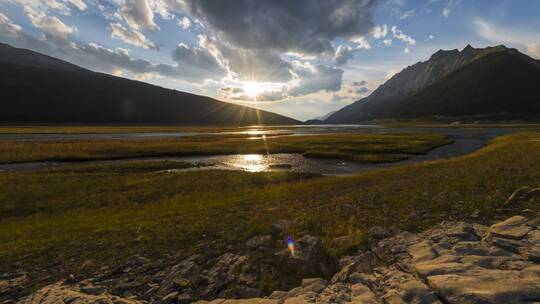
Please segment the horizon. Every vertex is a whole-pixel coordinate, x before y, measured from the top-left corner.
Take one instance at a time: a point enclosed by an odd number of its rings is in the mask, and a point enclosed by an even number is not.
[[[50,1],[0,0],[0,42],[46,54],[92,70],[146,82],[160,86],[270,111],[303,121],[327,114],[366,96],[400,70],[417,62],[426,60],[439,49],[463,49],[468,43],[476,48],[504,44],[536,59],[540,58],[540,35],[534,31],[540,24],[533,12],[540,8],[540,2],[529,1],[514,5],[502,0],[494,3],[445,0],[411,1],[390,0],[384,1],[336,1],[322,4],[312,1],[302,1],[292,4],[270,1],[255,3],[249,0],[229,2],[226,7],[214,1],[143,1],[137,5],[135,1],[75,0]]]

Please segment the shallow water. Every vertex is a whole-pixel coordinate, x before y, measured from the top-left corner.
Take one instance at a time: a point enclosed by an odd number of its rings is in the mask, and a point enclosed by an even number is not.
[[[204,165],[186,169],[168,170],[172,172],[210,170],[237,170],[251,172],[277,171],[288,170],[294,172],[308,172],[329,175],[346,175],[374,169],[421,162],[431,160],[442,159],[471,153],[481,148],[492,138],[515,131],[514,129],[472,129],[450,128],[391,128],[369,125],[338,125],[336,126],[305,126],[281,127],[265,129],[259,128],[241,128],[237,131],[218,132],[213,134],[241,134],[257,136],[294,136],[312,134],[335,133],[381,133],[404,132],[434,132],[449,136],[454,142],[448,145],[436,148],[424,155],[412,155],[409,159],[394,163],[378,164],[363,164],[350,161],[333,159],[306,158],[299,154],[284,153],[267,155],[263,154],[201,156],[175,157],[146,157],[127,160],[115,160],[93,161],[83,162],[95,164],[119,162],[148,161],[178,161]],[[133,138],[148,137],[178,137],[192,135],[197,135],[197,133],[143,133],[109,134],[19,134],[9,137],[12,139],[19,135],[18,140],[83,139]],[[0,164],[0,171],[24,171],[60,167],[71,163],[69,162],[34,162],[7,164]],[[7,134],[1,134],[0,140],[5,139]]]

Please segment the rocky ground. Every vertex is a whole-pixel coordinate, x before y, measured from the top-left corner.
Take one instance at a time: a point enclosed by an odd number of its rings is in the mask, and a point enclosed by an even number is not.
[[[129,265],[106,271],[101,275],[91,279],[82,280],[72,276],[61,282],[47,286],[30,295],[18,300],[8,300],[3,303],[121,303],[126,304],[149,303],[218,303],[222,304],[269,303],[418,303],[540,303],[540,216],[515,216],[491,226],[461,222],[444,222],[426,231],[416,234],[402,232],[386,238],[388,231],[373,228],[370,249],[353,256],[342,257],[336,264],[325,254],[317,237],[307,235],[296,241],[297,251],[293,257],[281,242],[280,228],[287,223],[277,224],[275,234],[256,236],[247,242],[246,251],[240,254],[230,253],[208,260],[200,256],[192,256],[169,268],[148,263],[144,257],[135,257]],[[298,287],[264,294],[266,278],[283,275],[286,271],[293,276],[300,275],[305,278]],[[25,285],[26,274],[20,273],[0,277],[0,295],[15,294]],[[282,281],[281,285],[285,287],[292,282]]]

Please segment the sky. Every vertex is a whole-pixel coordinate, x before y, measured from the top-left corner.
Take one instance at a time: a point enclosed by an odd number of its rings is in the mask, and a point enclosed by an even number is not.
[[[463,49],[468,43],[476,48],[502,44],[515,48],[532,57],[540,59],[540,1],[536,0],[286,0],[0,0],[0,42],[44,53],[96,71],[147,82],[161,86],[271,111],[302,120],[321,116],[367,96],[393,75],[409,65],[426,60],[439,49]]]

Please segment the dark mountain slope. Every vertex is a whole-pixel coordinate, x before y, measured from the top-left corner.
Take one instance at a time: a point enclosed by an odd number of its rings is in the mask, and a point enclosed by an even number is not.
[[[0,64],[14,64],[32,67],[45,68],[57,70],[76,72],[91,73],[91,71],[65,61],[39,53],[25,49],[16,48],[9,45],[0,43]]]
[[[539,65],[537,61],[514,50],[501,46],[476,49],[468,45],[461,52],[457,50],[447,51],[438,51],[427,61],[418,63],[406,68],[382,85],[369,96],[343,108],[327,119],[325,123],[347,123],[378,118],[397,118],[406,117],[410,118],[435,115],[469,115],[497,113],[506,110],[497,108],[468,109],[468,94],[480,94],[469,87],[456,87],[461,84],[469,84],[478,81],[485,80],[489,83],[497,83],[505,80],[511,82],[507,86],[520,87],[519,81],[522,77],[505,77],[506,69],[515,76],[520,73],[520,69],[536,75],[534,71]],[[485,79],[469,79],[465,77],[484,77],[482,71],[461,74],[461,82],[453,82],[446,85],[440,85],[455,72],[466,69],[474,63],[482,59],[495,61],[490,63],[496,65],[503,63],[494,59],[503,54],[516,59],[520,64],[516,67],[502,67],[498,69],[495,75],[485,75]],[[408,99],[437,84],[438,91],[432,92],[431,98],[444,96],[446,103],[454,104],[459,110],[451,113],[431,112],[426,109],[434,109],[426,104],[432,101],[426,101],[421,105],[417,105]],[[488,98],[508,95],[495,93],[496,91],[505,87],[494,87],[492,93],[483,92],[484,98]],[[531,91],[527,95],[520,95],[516,92],[515,97],[522,97],[528,101],[540,95]],[[452,94],[461,90],[459,97]],[[497,106],[503,101],[496,101]],[[404,110],[406,104],[408,108]],[[500,76],[501,80],[496,79]]]
[[[442,116],[458,116],[471,115],[493,117],[499,116],[503,117],[510,116],[525,118],[540,115],[540,69],[529,62],[522,54],[509,52],[500,52],[491,54],[477,60],[451,74],[444,79],[404,100],[404,101],[382,113],[379,117],[392,117],[409,118],[431,116],[435,115]]]
[[[163,88],[145,83],[89,71],[56,59],[22,49],[20,54],[15,53],[12,57],[29,58],[17,64],[9,63],[0,63],[0,123],[141,123],[170,124],[215,125],[289,124],[297,124],[299,121],[268,112],[223,102],[210,98]],[[0,52],[0,58],[4,53]]]

